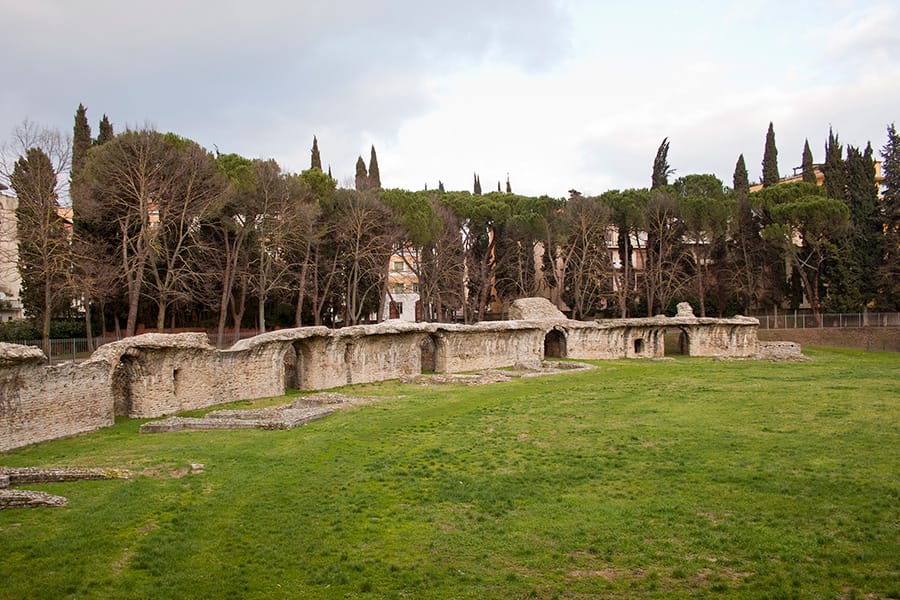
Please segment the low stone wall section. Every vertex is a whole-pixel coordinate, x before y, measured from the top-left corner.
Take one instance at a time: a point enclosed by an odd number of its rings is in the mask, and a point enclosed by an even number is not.
[[[109,385],[108,370],[101,364],[94,363],[79,365],[66,364],[48,367],[44,354],[39,349],[19,345],[0,343],[0,452],[37,442],[64,437],[94,430],[114,424],[113,395]]]

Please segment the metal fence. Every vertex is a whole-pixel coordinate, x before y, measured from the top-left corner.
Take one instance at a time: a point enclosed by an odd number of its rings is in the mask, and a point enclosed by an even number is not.
[[[89,348],[88,338],[71,338],[67,339],[50,339],[48,351],[45,352],[49,364],[58,364],[66,362],[79,362],[89,357],[92,352]],[[42,340],[38,339],[36,340],[18,340],[11,343],[35,347],[44,351]],[[111,341],[115,341],[115,338],[105,338],[98,336],[93,339],[93,349],[95,350],[100,346]]]
[[[88,338],[61,338],[57,339],[50,339],[48,352],[45,352],[49,364],[59,364],[69,362],[80,362],[88,358],[93,352],[89,349]],[[225,331],[220,349],[228,348],[239,340],[255,336],[258,331],[245,329],[241,331]],[[112,335],[93,337],[93,351],[106,343],[117,341],[117,337]],[[43,342],[39,338],[30,340],[16,340],[9,343],[35,347],[44,351]],[[216,332],[206,332],[211,346],[216,346],[218,337]]]
[[[837,313],[821,315],[821,324],[817,324],[814,316],[810,313],[797,311],[772,315],[753,315],[760,320],[760,329],[801,329],[824,328],[850,328],[873,327],[900,327],[900,313]]]

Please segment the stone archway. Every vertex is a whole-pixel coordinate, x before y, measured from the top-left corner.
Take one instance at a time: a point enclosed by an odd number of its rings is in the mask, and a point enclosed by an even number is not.
[[[308,349],[302,341],[297,341],[286,348],[283,356],[284,384],[284,388],[303,389],[308,385],[306,367],[308,355]]]
[[[420,345],[421,359],[421,373],[432,373],[437,371],[438,362],[439,342],[435,335],[429,335],[424,337]]]
[[[567,354],[567,343],[565,333],[557,329],[552,329],[545,334],[544,343],[544,358],[566,358]]]
[[[681,327],[671,328],[665,329],[664,346],[666,355],[680,355],[689,356],[691,343],[690,334],[687,329]]]
[[[283,370],[284,374],[283,379],[283,383],[285,390],[292,388],[296,389],[299,387],[297,379],[297,370],[296,365],[298,356],[294,346],[290,345],[285,349],[282,360],[283,364]]]
[[[133,409],[133,392],[132,387],[134,383],[140,376],[140,368],[135,357],[127,354],[120,356],[112,371],[111,384],[114,402],[114,414],[117,416],[125,416],[130,417]]]

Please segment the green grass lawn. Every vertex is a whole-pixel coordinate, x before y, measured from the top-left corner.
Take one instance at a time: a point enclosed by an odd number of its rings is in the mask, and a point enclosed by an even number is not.
[[[69,497],[67,508],[0,511],[0,598],[507,598],[670,597],[867,598],[900,597],[900,354],[816,349],[809,363],[734,362],[699,359],[597,362],[597,370],[476,387],[381,384],[350,387],[350,393],[394,398],[350,409],[291,431],[224,431],[139,435],[137,420],[119,420],[114,428],[0,454],[0,466],[120,466],[142,474],[129,480],[72,482],[30,487]],[[190,463],[204,463],[204,473],[183,474]]]

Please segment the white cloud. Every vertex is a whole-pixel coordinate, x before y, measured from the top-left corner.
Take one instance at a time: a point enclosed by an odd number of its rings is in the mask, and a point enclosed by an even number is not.
[[[161,0],[150,5],[93,0],[78,2],[0,0],[15,56],[0,65],[5,91],[0,97],[0,137],[25,117],[70,132],[75,106],[84,101],[93,124],[106,112],[118,128],[150,122],[224,151],[278,159],[290,171],[307,167],[312,136],[317,134],[323,158],[340,181],[352,175],[356,157],[376,145],[384,184],[415,189],[442,181],[450,188],[470,190],[472,173],[478,171],[487,190],[509,174],[515,192],[563,196],[572,186],[586,193],[648,184],[652,159],[663,136],[671,139],[670,162],[681,174],[713,171],[729,184],[736,157],[743,152],[752,177],[758,174],[766,128],[774,120],[783,173],[796,163],[806,136],[817,155],[832,124],[846,143],[879,145],[900,101],[900,10],[886,2],[778,3],[760,0],[721,7],[702,2],[607,3],[573,0],[425,3],[412,0],[307,2],[263,0],[255,3]]]

